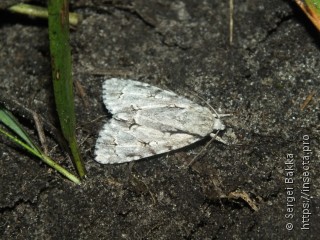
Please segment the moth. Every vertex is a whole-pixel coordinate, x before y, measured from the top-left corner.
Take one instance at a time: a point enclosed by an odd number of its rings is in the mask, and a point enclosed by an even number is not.
[[[131,80],[114,78],[103,81],[103,100],[106,107],[113,116],[103,127],[99,134],[95,147],[95,160],[100,163],[105,164],[124,163],[160,154],[181,148],[191,144],[209,135],[216,138],[217,141],[225,142],[213,132],[224,130],[225,126],[219,117],[229,115],[227,114],[218,114],[185,98],[174,93],[142,82]]]

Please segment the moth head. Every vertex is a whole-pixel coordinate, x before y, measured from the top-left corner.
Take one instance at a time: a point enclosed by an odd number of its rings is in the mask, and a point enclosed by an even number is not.
[[[224,130],[225,128],[225,126],[220,119],[221,118],[215,117],[214,120],[214,127],[213,125],[214,130]]]

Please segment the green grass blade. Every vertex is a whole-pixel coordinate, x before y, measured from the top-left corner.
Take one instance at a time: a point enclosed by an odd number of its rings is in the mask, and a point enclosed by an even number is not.
[[[73,156],[73,161],[81,178],[85,175],[85,168],[83,164],[76,139],[75,131],[76,123],[74,104],[73,85],[71,70],[71,50],[69,42],[69,35],[68,2],[67,0],[48,0],[49,24],[49,31],[50,47],[52,70],[52,75],[54,90],[55,101],[58,114],[62,131],[64,136],[68,142]]]
[[[22,127],[20,124],[10,112],[3,108],[0,108],[0,121],[6,126],[14,132],[28,145],[33,149],[35,150],[33,151],[41,152],[39,148],[34,144],[32,140],[27,133]]]
[[[320,0],[305,0],[305,2],[309,8],[313,13],[315,15],[317,15],[317,17],[320,17]]]
[[[40,152],[35,149],[31,147],[27,144],[23,142],[16,137],[12,135],[4,130],[0,128],[0,133],[1,133],[17,144],[19,145],[28,151],[32,154],[38,157],[47,164],[58,171],[61,174],[73,182],[77,184],[80,184],[80,180],[75,176],[69,172],[64,168],[60,165],[56,163],[51,159],[45,155],[40,151]]]
[[[7,8],[12,12],[28,15],[34,17],[44,18],[48,18],[48,10],[45,8],[38,6],[28,4],[20,3]],[[69,13],[69,23],[72,25],[77,25],[81,20],[81,16],[75,13]]]
[[[20,140],[16,137],[12,135],[8,132],[7,132],[1,128],[0,129],[0,133],[1,133],[5,136],[7,137],[12,141],[24,148],[34,155],[40,157],[41,153],[36,149],[35,149],[31,146],[24,142]]]
[[[305,1],[299,0],[295,0],[296,3],[310,20],[311,20],[315,27],[320,31],[320,0],[303,0]]]

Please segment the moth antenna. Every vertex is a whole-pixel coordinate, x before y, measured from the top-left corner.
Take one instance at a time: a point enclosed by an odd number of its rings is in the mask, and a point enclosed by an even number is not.
[[[190,90],[186,90],[188,91],[204,102],[205,102],[208,107],[214,112],[216,116],[220,119],[220,114],[218,114],[218,112],[213,108],[211,104],[207,103],[209,102],[207,101],[202,97],[195,92],[194,92]]]

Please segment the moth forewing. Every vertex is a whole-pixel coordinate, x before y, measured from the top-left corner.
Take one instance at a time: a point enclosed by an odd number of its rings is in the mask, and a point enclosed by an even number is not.
[[[219,141],[224,142],[217,134],[211,133],[226,129],[220,118],[221,114],[213,113],[208,109],[172,92],[144,83],[132,80],[113,78],[105,81],[103,85],[103,99],[107,109],[113,114],[113,118],[108,121],[100,132],[95,147],[95,160],[100,163],[107,164],[128,162],[160,154],[184,147],[193,143],[209,135]]]

